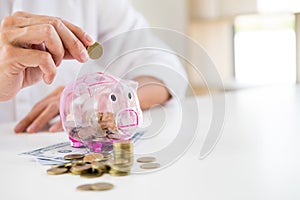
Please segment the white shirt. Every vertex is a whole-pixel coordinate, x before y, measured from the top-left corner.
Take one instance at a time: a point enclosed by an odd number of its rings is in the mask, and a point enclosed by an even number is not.
[[[120,77],[129,79],[141,75],[148,75],[156,77],[160,79],[165,83],[172,93],[180,96],[184,95],[186,84],[178,84],[178,76],[186,77],[186,74],[182,66],[175,56],[171,55],[167,52],[149,48],[141,48],[147,47],[152,44],[160,48],[164,45],[145,29],[141,30],[136,29],[147,28],[148,24],[140,14],[136,12],[126,0],[52,0],[48,1],[40,0],[1,0],[0,13],[0,20],[9,15],[17,11],[24,11],[36,14],[55,16],[65,19],[82,28],[96,40],[103,44],[104,48],[104,53],[101,59],[97,61],[89,61],[83,64],[73,60],[63,61],[57,70],[57,74],[54,81],[51,85],[46,85],[42,81],[32,86],[22,89],[13,100],[5,102],[0,102],[0,123],[20,120],[29,112],[34,104],[50,93],[59,85],[65,85],[80,75],[94,71],[105,71],[109,73]],[[131,30],[138,30],[134,31],[127,33]]]

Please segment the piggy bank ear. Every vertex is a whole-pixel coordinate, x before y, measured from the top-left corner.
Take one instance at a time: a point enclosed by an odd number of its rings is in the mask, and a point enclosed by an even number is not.
[[[121,80],[121,83],[128,87],[134,89],[132,90],[137,90],[138,87],[138,83],[136,81],[128,80],[123,80],[125,79]]]

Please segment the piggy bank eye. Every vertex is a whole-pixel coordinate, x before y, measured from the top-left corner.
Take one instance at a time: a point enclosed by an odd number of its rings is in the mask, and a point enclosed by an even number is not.
[[[117,100],[117,99],[116,95],[112,93],[111,95],[110,93],[110,99],[112,102],[116,102]]]
[[[131,100],[133,97],[132,98],[132,93],[130,91],[128,94],[128,98]]]

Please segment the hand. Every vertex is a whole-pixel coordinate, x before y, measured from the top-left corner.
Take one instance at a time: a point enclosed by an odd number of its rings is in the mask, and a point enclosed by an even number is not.
[[[94,43],[93,39],[80,28],[64,20],[54,17],[38,15],[22,12],[17,12],[10,16],[4,18],[0,27],[0,73],[0,101],[11,99],[21,88],[34,84],[42,78],[46,84],[50,84],[53,80],[56,73],[56,68],[61,63],[62,59],[75,59],[81,62],[87,61],[88,57],[87,52],[85,47]]]
[[[168,90],[164,83],[160,80],[154,77],[148,76],[139,76],[132,79],[140,84],[139,85],[137,92],[140,104],[141,109],[144,110],[150,109],[151,107],[163,104],[168,101],[171,97],[171,95]]]
[[[19,122],[15,128],[15,132],[18,133],[25,132],[32,133],[40,131],[43,128],[48,124],[48,122],[59,114],[59,110],[60,98],[62,92],[64,88],[64,86],[59,86],[61,87],[56,88],[51,94],[47,96],[35,105],[27,116]],[[52,125],[49,129],[50,132],[54,132],[61,131],[62,129],[62,124],[60,119],[59,121]]]

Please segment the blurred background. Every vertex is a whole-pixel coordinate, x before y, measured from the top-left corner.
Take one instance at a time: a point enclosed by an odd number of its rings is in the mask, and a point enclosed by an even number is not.
[[[223,80],[225,90],[228,91],[252,87],[279,84],[294,84],[300,82],[300,61],[299,57],[300,43],[300,8],[300,0],[187,0],[129,0],[138,11],[143,14],[150,24],[150,26],[167,28],[178,31],[187,35],[197,42],[203,47],[214,62]],[[196,94],[207,94],[207,89],[205,84],[192,68],[187,66],[187,69],[191,83]],[[183,48],[187,49],[192,55],[197,56],[197,52],[193,52],[186,44],[181,44]],[[220,91],[220,87],[209,88],[214,91]]]

